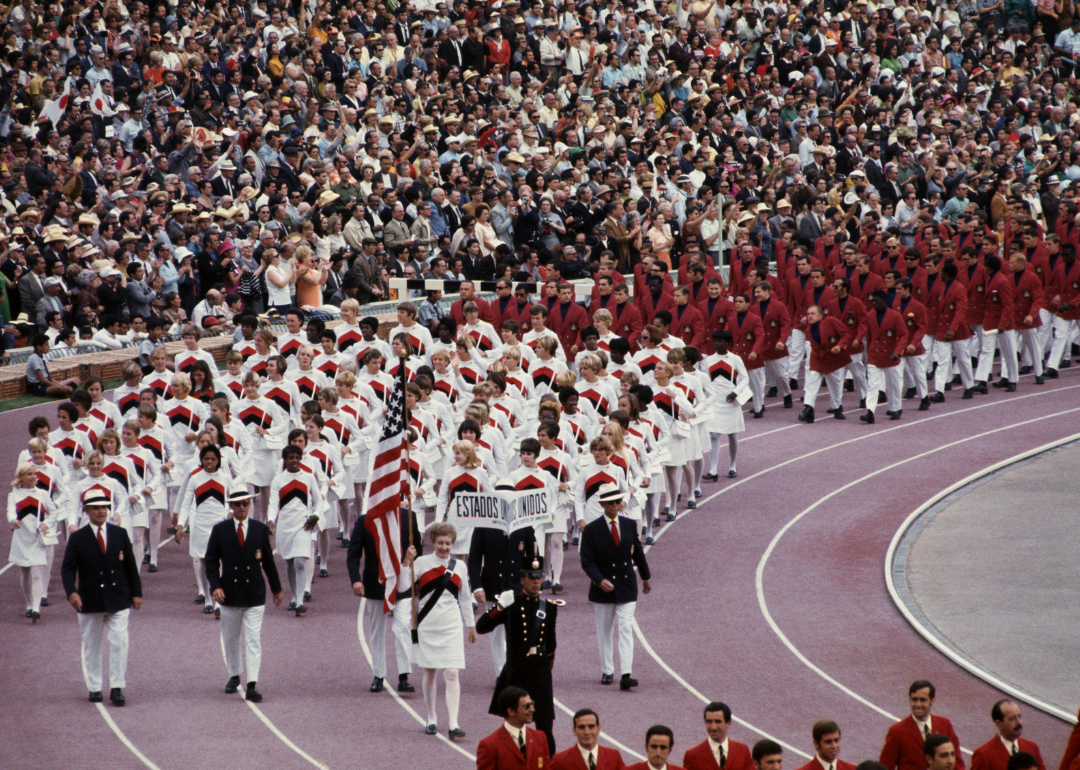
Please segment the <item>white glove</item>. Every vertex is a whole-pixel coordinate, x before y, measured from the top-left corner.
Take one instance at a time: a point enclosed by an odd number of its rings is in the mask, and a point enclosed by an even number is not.
[[[505,609],[512,605],[515,600],[515,592],[512,590],[507,590],[498,596],[497,603],[500,608]]]

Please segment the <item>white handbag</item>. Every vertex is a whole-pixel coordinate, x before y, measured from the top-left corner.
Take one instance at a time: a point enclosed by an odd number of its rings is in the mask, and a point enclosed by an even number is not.
[[[689,423],[679,420],[673,421],[671,431],[673,436],[681,438],[689,438],[691,434],[691,427]]]

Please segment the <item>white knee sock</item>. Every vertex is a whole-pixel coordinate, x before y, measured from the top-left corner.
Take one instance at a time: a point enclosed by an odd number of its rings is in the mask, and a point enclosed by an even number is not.
[[[422,691],[427,713],[427,724],[437,724],[436,705],[437,673],[437,669],[424,669],[422,680]]]
[[[458,669],[444,669],[443,674],[445,686],[445,698],[448,711],[448,720],[450,729],[455,729],[459,727],[458,721],[460,694],[460,688],[459,673]]]
[[[722,434],[710,433],[709,475],[718,475],[718,465],[722,442]]]
[[[733,471],[736,470],[736,462],[738,451],[738,435],[733,433],[728,435],[729,463],[729,471]]]

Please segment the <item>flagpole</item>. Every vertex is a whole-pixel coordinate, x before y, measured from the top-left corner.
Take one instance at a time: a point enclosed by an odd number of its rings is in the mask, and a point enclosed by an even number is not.
[[[414,518],[412,503],[413,492],[412,487],[411,467],[408,435],[410,414],[407,407],[406,390],[407,386],[406,365],[408,359],[409,351],[403,345],[402,354],[399,358],[400,382],[404,415],[402,437],[405,447],[406,469],[405,480],[408,490],[406,497],[408,517],[409,546],[414,547]],[[410,564],[411,598],[411,635],[415,641],[418,631],[417,615],[418,599],[415,572],[415,556]]]

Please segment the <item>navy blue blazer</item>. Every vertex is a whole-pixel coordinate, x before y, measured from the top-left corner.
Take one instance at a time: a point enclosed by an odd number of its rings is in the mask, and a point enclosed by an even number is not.
[[[365,598],[372,600],[381,600],[385,598],[385,587],[379,578],[379,560],[374,539],[365,527],[366,515],[361,515],[357,519],[350,537],[346,563],[349,573],[350,585],[359,581],[364,585]],[[400,513],[400,559],[409,548],[408,513],[403,509]],[[424,554],[423,541],[417,522],[418,518],[414,515],[413,528],[413,541],[419,556]],[[399,590],[408,590],[408,581],[399,584]],[[363,569],[361,573],[361,563],[363,559]]]
[[[237,535],[235,519],[230,518],[215,525],[211,531],[205,556],[206,572],[211,591],[221,588],[225,595],[224,606],[241,608],[261,606],[266,602],[265,582],[259,569],[264,571],[273,593],[280,593],[282,589],[273,554],[268,526],[249,517],[245,522],[245,541],[242,549]]]
[[[591,580],[588,598],[590,602],[623,604],[636,601],[638,592],[637,577],[633,568],[636,564],[642,580],[651,580],[651,575],[639,537],[635,521],[622,516],[618,516],[620,543],[617,549],[607,519],[602,516],[587,524],[582,534],[579,553],[582,567]],[[614,592],[604,592],[599,585],[605,578],[614,584]]]
[[[112,524],[105,524],[106,552],[102,553],[96,537],[96,531],[89,523],[71,535],[68,540],[61,568],[61,575],[66,597],[77,592],[81,600],[83,613],[112,613],[130,609],[132,597],[142,597],[142,587],[138,571],[139,563],[136,559],[126,529]]]

